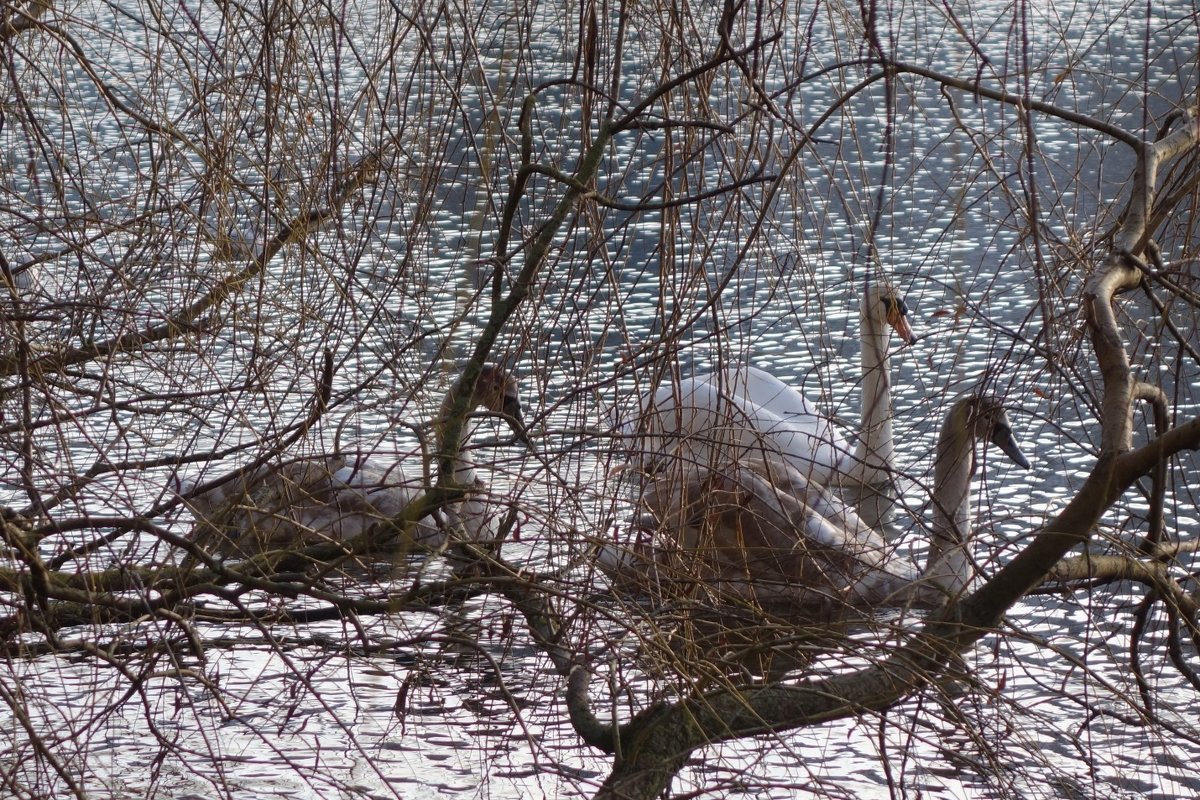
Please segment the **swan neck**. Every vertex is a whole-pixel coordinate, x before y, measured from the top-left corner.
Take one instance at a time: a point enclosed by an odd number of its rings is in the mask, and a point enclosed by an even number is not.
[[[453,464],[452,478],[455,485],[466,485],[475,481],[473,462],[467,449],[471,433],[471,426],[465,415],[457,426],[450,424],[456,399],[452,390],[443,400],[439,414],[434,424],[436,436],[436,457],[439,459],[450,458]],[[473,409],[467,408],[468,414]],[[453,433],[453,439],[449,438]]]
[[[862,471],[862,483],[879,484],[887,482],[894,459],[890,377],[890,362],[888,351],[890,337],[886,322],[871,310],[880,304],[864,301],[861,320],[862,421],[856,452],[856,459]]]
[[[924,577],[926,581],[951,594],[957,594],[966,587],[974,573],[969,550],[971,531],[970,487],[975,467],[973,438],[965,420],[952,417],[947,419],[937,445],[933,495],[933,521],[931,545]]]

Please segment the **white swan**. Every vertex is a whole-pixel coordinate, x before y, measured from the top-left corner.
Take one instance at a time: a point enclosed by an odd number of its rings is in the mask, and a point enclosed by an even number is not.
[[[890,331],[895,331],[905,344],[916,342],[903,299],[891,287],[868,284],[860,311],[862,390],[862,423],[855,447],[850,446],[831,420],[821,414],[804,394],[759,368],[740,366],[683,380],[678,388],[664,387],[641,403],[646,412],[641,416],[643,463],[652,470],[661,453],[673,457],[682,453],[702,463],[722,463],[734,457],[759,452],[779,454],[807,480],[845,492],[863,512],[868,524],[874,527],[887,516],[894,474],[894,456],[889,349]]]
[[[975,441],[991,442],[1024,469],[1029,464],[1015,443],[1007,414],[997,402],[970,396],[954,404],[943,423],[936,454],[931,547],[924,570],[897,556],[879,533],[864,525],[855,513],[776,454],[719,465],[682,464],[682,481],[667,468],[648,487],[643,500],[649,515],[638,522],[642,528],[653,528],[653,540],[635,546],[605,545],[599,549],[597,562],[620,589],[665,588],[672,592],[703,593],[720,603],[750,603],[763,607],[836,611],[843,608],[910,604],[935,607],[963,590],[972,579],[970,485],[976,468]]]
[[[436,480],[436,467],[431,468],[429,456],[419,450],[386,461],[375,455],[351,457],[343,455],[302,457],[260,467],[247,474],[205,488],[192,478],[181,481],[179,493],[197,521],[193,539],[222,556],[244,557],[272,550],[292,550],[321,542],[349,541],[366,533],[379,523],[399,516],[410,502],[428,490]],[[464,424],[460,430],[452,483],[467,490],[465,496],[417,523],[410,544],[436,548],[455,535],[474,542],[490,539],[496,510],[487,503],[488,488],[477,476],[469,449],[470,425]],[[485,364],[476,383],[470,406],[503,414],[523,444],[531,446],[524,429],[517,384],[513,378],[496,366]],[[443,400],[439,417],[433,421],[439,452],[444,442],[444,422],[455,399],[453,389]]]

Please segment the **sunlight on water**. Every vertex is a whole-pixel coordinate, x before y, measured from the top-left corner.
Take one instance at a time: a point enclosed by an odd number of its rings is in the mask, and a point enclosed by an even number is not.
[[[540,566],[588,560],[591,545],[629,525],[606,436],[654,377],[633,369],[662,357],[686,376],[728,360],[758,364],[804,390],[838,421],[853,428],[860,414],[857,330],[867,224],[839,199],[862,192],[861,179],[828,166],[840,157],[877,177],[889,156],[898,176],[877,236],[884,271],[908,298],[920,341],[893,353],[897,438],[903,475],[921,481],[903,505],[909,519],[927,524],[929,476],[938,419],[953,399],[982,387],[1009,401],[1034,469],[1026,473],[989,460],[974,504],[985,528],[980,568],[992,573],[1067,501],[1095,460],[1093,423],[1080,411],[1045,393],[1049,356],[1026,345],[1040,336],[1039,287],[1021,262],[1027,229],[999,199],[971,196],[979,153],[956,151],[951,123],[915,109],[905,117],[894,154],[876,148],[887,120],[876,97],[853,101],[860,127],[852,133],[830,122],[797,165],[823,190],[798,203],[776,201],[766,234],[738,261],[744,243],[718,208],[700,203],[682,210],[685,228],[722,235],[674,242],[676,270],[659,269],[663,214],[604,218],[626,237],[611,265],[583,265],[584,241],[549,273],[525,324],[535,338],[521,365],[542,451],[534,457],[494,448],[493,490],[528,507],[511,551]],[[134,697],[115,660],[49,657],[10,662],[4,692],[38,698],[21,724],[51,741],[82,741],[67,771],[85,777],[97,797],[410,797],[517,798],[586,796],[611,765],[580,742],[563,714],[563,682],[521,636],[512,610],[494,597],[440,613],[385,615],[354,625],[200,626],[205,661],[164,621],[104,631],[104,638],[137,650],[164,636],[173,645],[138,664],[152,664]],[[732,797],[1070,798],[1184,797],[1200,791],[1193,767],[1200,748],[1141,727],[1129,702],[1140,690],[1127,668],[1130,632],[1121,620],[1142,596],[1121,585],[1087,594],[1027,597],[1004,621],[1011,636],[986,638],[966,659],[975,683],[963,692],[934,688],[885,712],[774,737],[713,747],[694,756],[672,789]],[[264,339],[231,333],[208,368],[213,385],[234,386],[263,347],[283,360],[334,328],[345,365],[334,388],[350,392],[363,374],[382,373],[387,381],[340,400],[306,447],[361,444],[398,454],[416,443],[406,426],[433,414],[446,382],[414,387],[431,359],[462,360],[484,325],[486,304],[475,262],[495,234],[464,222],[476,175],[436,185],[430,241],[407,241],[410,209],[400,200],[344,222],[374,234],[355,270],[294,276],[272,266],[263,291],[279,311]],[[164,425],[150,445],[161,450],[253,441],[281,407],[301,418],[314,388],[308,383],[271,386],[277,397],[231,398],[189,432]],[[161,469],[94,485],[82,512],[131,515],[160,496],[170,477]],[[640,166],[611,192],[629,203],[660,190],[662,138],[648,135],[616,144],[612,158]],[[549,92],[539,142],[549,160],[571,165],[579,155],[575,113]],[[1199,710],[1193,688],[1157,659],[1147,669],[1165,720],[1192,727]],[[919,28],[944,24],[938,19],[895,20],[912,58],[957,64],[972,57]],[[1070,177],[1080,170],[1081,142],[1048,123],[1037,128],[1040,157]],[[1095,213],[1099,186],[1059,194],[1071,216],[1046,222],[1050,235],[1071,239]],[[548,33],[532,45],[547,80],[567,69],[560,19],[546,9]],[[94,136],[97,153],[123,135],[103,113],[95,120],[57,119],[55,136]],[[861,651],[839,653],[813,665],[811,676],[836,672],[895,646],[863,639]],[[479,85],[461,99],[477,129],[461,133],[463,153],[473,149],[490,87]],[[1058,67],[1057,37],[1047,28],[1037,54],[1040,90]],[[61,451],[84,471],[104,430],[88,430]],[[91,190],[109,200],[135,193],[131,164]],[[169,118],[193,101],[182,82],[158,91]],[[49,261],[44,286],[76,285],[75,265]],[[984,130],[996,124],[976,103],[960,102],[961,124]],[[641,81],[651,58],[631,31],[629,71]],[[8,705],[0,740],[15,752],[25,736]],[[197,295],[202,287],[166,282],[161,290],[172,305]],[[8,171],[21,175],[25,155],[5,131]],[[657,696],[648,679],[622,678],[637,702]],[[85,77],[74,76],[81,107],[102,106]],[[225,233],[235,250],[254,237],[249,221]],[[804,102],[817,109],[837,92],[814,84]],[[1097,85],[1072,101],[1094,109],[1107,91]],[[0,768],[16,773],[46,768],[0,756]],[[904,553],[925,549],[914,523],[901,545]],[[175,388],[155,373],[140,388],[149,393]],[[348,287],[345,308],[324,293],[330,283]],[[1200,526],[1197,517],[1180,513],[1171,524],[1181,532]],[[976,27],[995,3],[962,9]],[[1068,22],[1101,30],[1113,21],[1099,15]],[[316,139],[295,145],[313,163],[321,158]],[[116,262],[124,246],[116,236],[99,248]],[[624,642],[603,644],[615,662],[630,655]],[[114,564],[129,553],[101,549],[92,558]],[[131,55],[111,68],[136,74],[142,63]],[[68,206],[86,210],[88,199],[69,186]],[[1105,521],[1145,512],[1132,501]],[[196,262],[217,270],[222,260],[206,250]],[[27,244],[31,253],[55,249],[43,236]],[[716,303],[710,289],[728,276],[729,285]],[[500,69],[504,59],[490,55],[478,66]],[[345,74],[353,85],[365,78],[357,66]],[[183,531],[187,516],[165,522]]]

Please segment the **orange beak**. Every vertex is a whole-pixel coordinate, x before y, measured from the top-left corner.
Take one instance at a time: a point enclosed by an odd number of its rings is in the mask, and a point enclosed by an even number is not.
[[[912,345],[916,343],[917,339],[908,321],[908,317],[898,307],[894,307],[888,311],[887,318],[888,323],[905,344]]]

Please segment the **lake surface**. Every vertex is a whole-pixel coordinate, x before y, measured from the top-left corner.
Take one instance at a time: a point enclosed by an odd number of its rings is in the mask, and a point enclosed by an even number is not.
[[[574,70],[576,17],[551,8],[409,9],[424,37],[389,6],[350,4],[334,19],[319,11],[269,53],[227,54],[243,32],[213,7],[178,5],[159,17],[84,3],[66,13],[107,78],[204,142],[236,142],[245,152],[217,165],[186,149],[163,159],[125,136],[90,81],[64,58],[65,97],[37,97],[50,137],[92,160],[62,189],[61,210],[119,222],[138,208],[150,170],[164,170],[153,236],[120,225],[39,270],[47,320],[29,332],[46,349],[80,336],[77,313],[57,306],[62,292],[109,304],[115,330],[192,300],[239,265],[219,245],[236,254],[322,183],[315,177],[385,144],[401,154],[353,213],[279,256],[212,338],[198,335],[122,364],[135,402],[107,414],[83,415],[93,398],[57,387],[44,396],[81,414],[38,442],[46,460],[80,472],[95,460],[213,451],[212,460],[105,476],[60,514],[142,514],[170,498],[173,475],[219,475],[306,414],[326,347],[338,365],[330,412],[296,449],[412,447],[412,424],[429,416],[484,325],[490,288],[480,292],[515,154],[519,107],[529,87]],[[899,466],[913,484],[898,526],[907,532],[929,517],[925,496],[938,421],[955,398],[982,387],[1007,399],[1033,469],[1026,474],[990,458],[977,485],[980,569],[988,573],[1011,557],[1081,484],[1099,443],[1079,383],[1091,380],[1074,297],[1091,241],[1114,222],[1130,159],[1103,136],[1036,115],[1028,131],[1017,113],[961,94],[948,101],[929,83],[898,81],[890,117],[880,83],[819,127],[772,199],[759,182],[680,207],[635,213],[590,206],[560,244],[501,343],[520,376],[537,452],[487,445],[477,453],[497,494],[520,506],[520,539],[505,554],[541,566],[572,565],[572,587],[586,585],[589,548],[623,526],[628,509],[606,476],[615,421],[663,374],[749,361],[799,385],[849,429],[858,421],[857,307],[867,273],[904,291],[921,341],[893,354]],[[118,664],[74,653],[10,661],[0,677],[5,699],[0,764],[20,784],[68,789],[28,742],[36,730],[91,797],[587,797],[608,772],[609,762],[580,743],[565,718],[562,684],[504,600],[487,596],[435,611],[269,627],[200,621],[203,662],[167,621],[63,632],[65,640],[118,641]],[[1029,597],[966,657],[970,691],[924,694],[879,714],[698,752],[672,789],[735,797],[1109,798],[1184,797],[1200,794],[1200,701],[1165,658],[1165,615],[1152,613],[1139,655],[1163,723],[1145,724],[1129,651],[1140,590],[1121,586]],[[649,127],[616,138],[598,190],[616,201],[699,195],[756,171],[778,171],[805,131],[860,74],[791,82],[861,54],[858,10],[823,6],[788,19],[755,77],[779,115],[745,115],[751,90],[735,69],[664,104],[673,116],[729,122],[728,135],[700,125],[674,135]],[[1026,65],[1031,96],[1140,130],[1197,89],[1193,20],[1180,13],[1097,3],[1080,13],[1026,6],[1027,32],[1006,5],[979,3],[954,11],[1015,88]],[[610,658],[594,691],[611,681],[619,712],[675,690],[640,667],[649,647],[619,624],[642,613],[604,598],[572,617],[574,640]],[[696,9],[682,33],[642,8],[623,49],[623,102],[699,61],[659,42],[677,38],[711,49],[718,19]],[[1129,298],[1127,324],[1142,377],[1164,383],[1180,418],[1198,413],[1199,366],[1179,356],[1143,298]],[[978,69],[941,6],[907,8],[882,24],[886,47],[967,78]],[[572,169],[586,122],[576,93],[555,86],[541,93],[533,123],[539,162]],[[5,127],[7,192],[47,208],[41,158]],[[1197,460],[1188,455],[1176,468],[1169,525],[1183,539],[1196,535]],[[814,676],[854,667],[893,643],[862,631],[855,644],[817,658],[806,670]],[[148,535],[94,552],[92,565],[174,558],[163,543]],[[1105,518],[1100,537],[1135,542],[1146,504],[1137,493]],[[526,237],[545,219],[562,188],[537,179],[518,213]],[[197,205],[208,167],[246,180],[223,208]],[[71,235],[32,227],[9,261],[57,252]],[[201,386],[209,392],[186,409],[148,407],[157,395]],[[270,61],[290,102],[276,108],[253,77]],[[342,589],[366,593],[412,581],[400,570],[384,579],[348,578]],[[1189,249],[1184,225],[1161,238],[1168,260]],[[159,521],[185,532],[190,520],[176,509]],[[276,206],[263,198],[264,172],[276,178]],[[199,134],[208,115],[229,130]],[[492,419],[479,439],[505,435]],[[24,503],[12,471],[9,502]],[[172,52],[159,29],[186,43]],[[1194,310],[1180,322],[1194,340]]]

